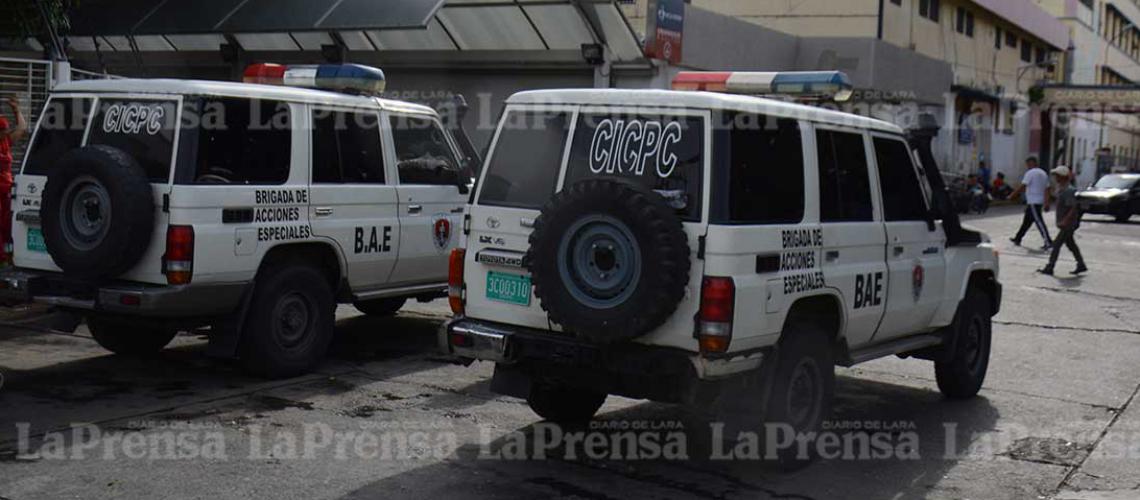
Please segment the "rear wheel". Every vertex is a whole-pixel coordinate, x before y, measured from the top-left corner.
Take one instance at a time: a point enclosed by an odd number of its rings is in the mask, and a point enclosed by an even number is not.
[[[254,374],[271,378],[280,378],[298,375],[311,370],[323,359],[333,335],[334,325],[335,302],[329,282],[319,270],[302,264],[281,264],[265,270],[258,279],[242,337],[243,346],[242,355],[246,369]]]
[[[989,302],[984,294],[976,290],[971,290],[961,305],[954,325],[955,333],[954,351],[947,360],[935,362],[936,379],[939,389],[947,397],[953,399],[967,399],[976,396],[983,384],[987,372],[991,346],[991,318]]]
[[[572,424],[589,422],[605,402],[607,394],[603,393],[551,384],[547,383],[535,383],[532,387],[527,401],[532,410],[542,418],[549,421],[562,424]]]
[[[402,297],[397,298],[389,298],[358,302],[353,303],[359,311],[369,316],[378,317],[389,317],[395,315],[405,304],[407,299]]]
[[[789,470],[799,469],[808,465],[816,458],[814,442],[822,428],[824,421],[830,417],[834,395],[835,377],[834,351],[830,335],[822,328],[810,323],[791,324],[780,341],[774,365],[768,367],[771,383],[763,413],[763,421],[766,426],[776,426],[772,429],[765,429],[764,436],[776,436],[780,443],[788,442],[788,437],[793,437],[791,446],[781,446],[775,451],[780,467]],[[801,443],[807,442],[806,449]]]
[[[139,326],[128,321],[111,319],[103,317],[92,316],[86,319],[88,328],[94,340],[102,347],[116,354],[135,357],[141,357],[155,354],[163,349],[177,334],[177,330]]]

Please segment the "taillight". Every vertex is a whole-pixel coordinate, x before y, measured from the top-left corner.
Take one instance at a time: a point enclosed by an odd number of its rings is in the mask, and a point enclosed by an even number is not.
[[[459,315],[463,315],[465,310],[464,291],[464,271],[465,249],[457,248],[452,250],[449,259],[448,294],[449,304],[454,314]]]
[[[697,320],[697,337],[701,351],[707,353],[723,353],[727,351],[731,340],[735,298],[735,287],[732,278],[722,277],[704,277],[702,284],[700,308]]]
[[[167,278],[168,284],[175,285],[190,284],[192,277],[194,250],[194,232],[192,226],[180,226],[172,225],[168,227],[166,241],[166,249],[163,259],[163,271]]]

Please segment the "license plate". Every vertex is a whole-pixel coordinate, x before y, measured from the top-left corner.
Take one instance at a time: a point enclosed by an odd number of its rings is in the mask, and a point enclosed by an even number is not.
[[[43,234],[41,229],[37,227],[29,227],[27,231],[27,239],[26,246],[29,251],[45,253],[47,252],[46,246],[44,240]]]
[[[531,298],[531,279],[527,276],[509,274],[489,271],[487,275],[486,297],[491,300],[529,307]]]

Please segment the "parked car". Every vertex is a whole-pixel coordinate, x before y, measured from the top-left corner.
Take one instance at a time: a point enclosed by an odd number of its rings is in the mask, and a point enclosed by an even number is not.
[[[161,350],[179,331],[210,326],[210,353],[240,357],[251,372],[276,378],[305,372],[321,360],[332,337],[336,303],[351,303],[370,316],[394,315],[408,299],[430,299],[446,295],[447,253],[454,248],[470,181],[463,173],[463,158],[436,112],[427,107],[367,95],[383,88],[381,71],[356,65],[289,68],[276,65],[253,65],[246,73],[248,81],[300,84],[334,91],[260,84],[175,80],[108,80],[61,84],[49,99],[16,184],[14,229],[15,267],[0,274],[0,297],[52,304],[84,315],[94,340],[115,353],[139,355]]]
[[[806,437],[819,430],[830,413],[836,365],[849,366],[892,355],[933,360],[939,388],[951,398],[970,398],[981,389],[989,361],[991,322],[1001,303],[998,257],[988,238],[960,226],[931,155],[921,169],[902,130],[886,122],[763,98],[719,93],[651,90],[551,90],[518,93],[509,99],[468,212],[465,246],[451,252],[450,301],[457,317],[442,328],[439,341],[444,352],[462,359],[495,362],[492,391],[525,399],[539,416],[560,423],[592,419],[609,394],[705,407],[765,402],[758,421],[784,424]],[[733,73],[730,82],[773,81],[773,76]],[[796,464],[795,450],[781,450],[781,461]],[[719,76],[698,74],[694,80],[713,81]],[[931,210],[934,195],[943,214]]]
[[[1126,222],[1134,215],[1140,213],[1140,174],[1112,174],[1102,177],[1091,187],[1076,194],[1084,213],[1109,215],[1114,217],[1117,222]]]

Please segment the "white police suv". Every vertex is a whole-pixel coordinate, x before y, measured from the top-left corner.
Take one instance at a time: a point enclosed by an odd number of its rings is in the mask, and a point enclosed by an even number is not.
[[[409,298],[428,299],[446,294],[447,255],[454,248],[470,181],[460,148],[435,111],[428,107],[374,97],[385,87],[381,70],[356,65],[286,66],[261,64],[246,69],[246,83],[169,80],[106,80],[62,84],[51,95],[16,183],[14,236],[15,268],[0,275],[0,297],[50,303],[84,314],[94,339],[116,353],[143,354],[161,350],[179,330],[211,326],[210,352],[241,357],[252,372],[268,376],[287,376],[307,370],[322,358],[333,334],[335,304],[348,301],[369,315],[393,315]]]
[[[699,91],[615,90],[559,90],[524,92],[509,98],[464,223],[465,244],[451,254],[449,296],[456,317],[440,330],[441,348],[455,357],[496,362],[492,390],[526,399],[537,414],[553,421],[589,420],[609,395],[727,408],[762,401],[763,421],[782,423],[809,436],[828,416],[834,388],[834,369],[892,355],[934,360],[939,387],[951,398],[971,397],[980,390],[989,361],[991,321],[1001,302],[997,254],[987,238],[959,225],[929,151],[930,128],[906,136],[899,127],[876,120],[777,100],[727,93],[840,94],[851,89],[842,73],[682,73],[674,88]]]

